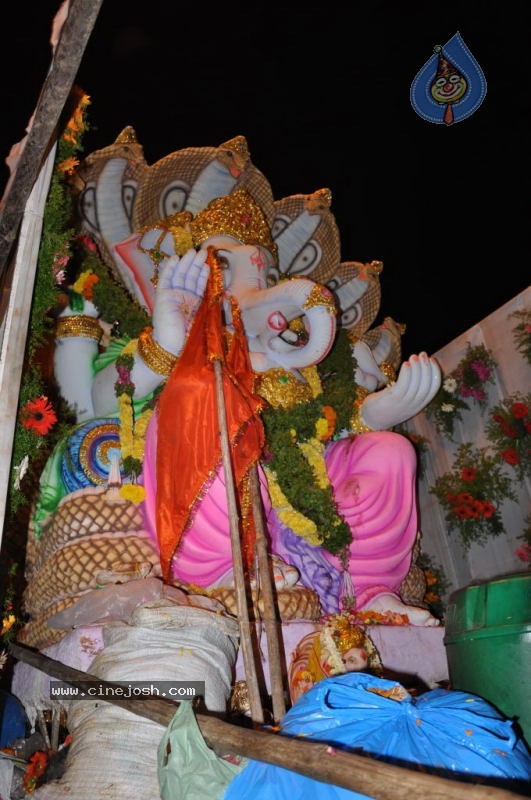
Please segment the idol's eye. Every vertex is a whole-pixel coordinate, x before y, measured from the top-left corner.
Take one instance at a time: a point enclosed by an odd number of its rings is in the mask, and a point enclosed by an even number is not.
[[[450,82],[454,84],[460,81],[460,77],[458,75],[454,74],[455,75],[450,76],[449,81]]]
[[[446,82],[446,79],[442,77],[438,79],[437,79],[435,83],[435,86],[440,87],[444,86]]]
[[[220,254],[220,251],[216,251],[215,255],[216,259],[217,262],[221,269],[229,269],[230,265],[228,260],[225,256]]]
[[[230,158],[233,158],[234,156],[232,152],[232,151],[227,150],[226,152],[225,150],[225,155]]]

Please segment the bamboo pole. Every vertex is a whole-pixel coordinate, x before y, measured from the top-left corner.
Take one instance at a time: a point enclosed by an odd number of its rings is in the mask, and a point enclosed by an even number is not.
[[[42,88],[34,115],[34,119],[7,195],[0,217],[0,277],[4,274],[12,248],[16,239],[25,206],[45,158],[52,144],[58,122],[70,92],[80,65],[88,40],[91,34],[103,0],[70,0],[70,6],[52,62]]]
[[[196,714],[197,722],[207,745],[218,755],[237,754],[287,769],[318,781],[339,786],[372,797],[376,800],[410,800],[414,798],[428,798],[432,800],[522,800],[522,794],[483,784],[464,783],[456,775],[456,781],[397,766],[363,755],[337,750],[326,744],[298,737],[291,738],[262,730],[245,728],[227,722],[213,714]],[[82,688],[85,682],[95,682],[109,687],[122,685],[105,681],[98,677],[69,667],[27,647],[11,643],[8,650],[16,658],[60,680]],[[130,698],[108,693],[102,700],[126,709],[137,715],[167,727],[173,718],[178,705],[168,699],[146,696]]]
[[[218,419],[220,431],[222,460],[224,470],[229,516],[229,524],[234,574],[234,585],[240,632],[240,638],[252,720],[258,723],[264,723],[264,718],[253,650],[247,601],[239,528],[239,518],[236,499],[236,494],[230,456],[230,445],[227,424],[225,399],[223,391],[222,364],[218,358],[213,361],[216,384],[216,392]]]
[[[267,548],[267,542],[263,517],[263,510],[260,493],[258,473],[256,466],[251,469],[250,476],[250,489],[256,536],[256,550],[258,565],[257,588],[259,587],[262,595],[263,605],[262,617],[266,633],[267,641],[273,716],[275,722],[279,722],[286,712],[283,679],[282,660],[280,646],[278,624],[271,572],[271,564]]]

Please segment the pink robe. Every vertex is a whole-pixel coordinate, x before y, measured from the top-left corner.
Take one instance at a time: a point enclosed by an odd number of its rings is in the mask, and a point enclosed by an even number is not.
[[[404,436],[384,431],[362,434],[335,441],[328,445],[325,458],[339,511],[350,526],[353,534],[348,571],[354,589],[357,607],[362,608],[377,595],[386,592],[396,593],[410,566],[411,555],[417,531],[417,517],[415,491],[416,457],[413,447]],[[172,573],[176,579],[202,586],[223,585],[223,579],[230,571],[232,566],[225,486],[219,471],[194,514],[193,523],[184,535],[172,563]],[[307,545],[281,524],[271,506],[265,477],[260,469],[261,486],[265,513],[271,538],[271,551],[299,568],[302,582],[315,588],[321,596],[327,609],[339,608],[339,598],[325,598],[326,593],[348,594],[348,580],[337,583],[342,570],[338,559],[323,548]],[[143,479],[146,491],[145,512],[146,526],[155,540],[156,459],[157,419],[155,414],[147,431]],[[312,577],[316,570],[309,563],[318,559],[320,574],[329,570],[331,578],[318,587]],[[284,546],[283,535],[290,537],[297,553],[296,558],[290,558],[290,551]]]

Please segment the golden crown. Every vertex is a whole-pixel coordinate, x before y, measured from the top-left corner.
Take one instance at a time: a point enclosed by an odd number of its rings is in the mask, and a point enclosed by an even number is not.
[[[345,618],[339,618],[335,623],[332,633],[333,640],[337,648],[342,655],[352,648],[361,648],[366,646],[366,635],[362,629]]]
[[[241,188],[226,196],[212,200],[206,208],[199,212],[190,224],[194,245],[198,246],[211,236],[222,235],[230,236],[245,244],[258,245],[267,249],[276,260],[277,256],[277,247],[273,241],[268,223],[261,209],[249,193]]]

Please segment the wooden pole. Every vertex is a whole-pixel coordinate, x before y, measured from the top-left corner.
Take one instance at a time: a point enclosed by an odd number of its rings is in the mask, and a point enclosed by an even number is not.
[[[271,563],[268,552],[257,468],[253,467],[250,474],[250,489],[256,536],[256,550],[258,565],[257,588],[262,593],[263,607],[262,617],[267,638],[268,656],[272,703],[274,721],[278,723],[286,712],[283,680],[282,659],[281,655],[278,624],[271,571]]]
[[[45,158],[52,144],[58,122],[70,92],[80,65],[82,57],[102,4],[103,0],[70,0],[70,6],[50,68],[42,88],[35,112],[33,124],[30,130],[2,211],[0,215],[0,278],[4,274],[20,225],[25,206]]]
[[[522,794],[490,786],[462,782],[457,774],[455,781],[392,765],[371,757],[337,750],[325,744],[298,737],[281,736],[273,732],[242,727],[227,722],[213,714],[198,714],[196,718],[201,732],[208,746],[218,755],[236,754],[281,767],[324,783],[336,785],[381,800],[410,800],[414,798],[427,798],[431,800],[522,800]],[[88,681],[111,687],[122,684],[107,682],[96,676],[72,668],[19,644],[9,644],[9,651],[15,658],[36,668],[59,680],[81,687]],[[102,700],[126,709],[137,715],[152,720],[167,728],[179,705],[167,699],[148,696],[130,698],[107,693]]]
[[[254,722],[263,723],[264,719],[252,643],[242,554],[240,541],[239,520],[236,498],[236,494],[230,456],[230,445],[227,425],[225,399],[223,390],[222,367],[220,360],[216,358],[213,363],[216,383],[217,410],[221,441],[222,462],[224,470],[229,516],[229,523],[234,575],[234,586],[240,631],[240,641],[242,649],[243,660],[249,697],[251,716]]]

